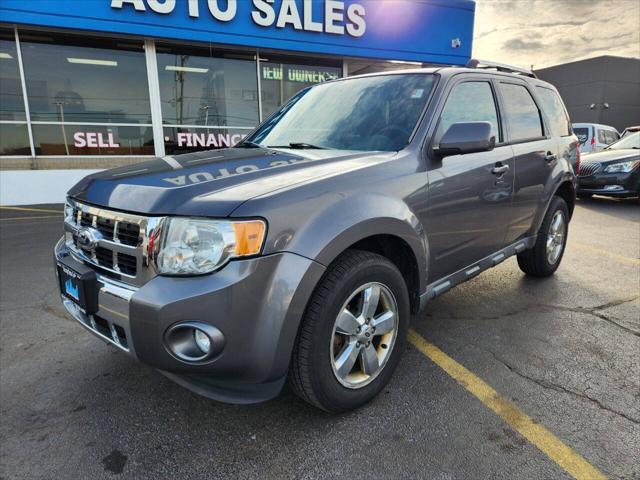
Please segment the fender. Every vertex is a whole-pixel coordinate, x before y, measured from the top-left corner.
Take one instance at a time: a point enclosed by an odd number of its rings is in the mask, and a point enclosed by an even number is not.
[[[378,194],[366,194],[358,193],[357,195],[341,196],[339,200],[331,203],[323,209],[314,213],[313,217],[301,224],[301,229],[296,231],[289,241],[286,250],[314,260],[322,265],[327,266],[344,251],[360,240],[376,235],[391,235],[404,240],[412,250],[417,262],[419,277],[419,292],[424,292],[426,288],[428,248],[424,227],[405,202],[400,199]]]

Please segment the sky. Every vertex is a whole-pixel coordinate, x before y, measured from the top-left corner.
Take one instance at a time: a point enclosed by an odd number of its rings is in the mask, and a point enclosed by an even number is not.
[[[540,68],[602,55],[612,55],[628,57],[640,57],[640,0],[476,0],[476,14],[473,53],[475,58],[528,67]]]

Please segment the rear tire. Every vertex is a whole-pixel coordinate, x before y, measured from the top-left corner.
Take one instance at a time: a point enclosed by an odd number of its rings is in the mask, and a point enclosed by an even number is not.
[[[336,413],[354,409],[370,401],[383,389],[390,379],[404,350],[410,315],[409,297],[407,287],[401,274],[395,265],[383,256],[366,251],[348,250],[332,263],[314,291],[304,314],[294,349],[289,374],[289,383],[296,394],[309,403],[328,412]],[[352,360],[339,363],[347,357]]]
[[[559,266],[564,254],[568,235],[569,215],[566,201],[558,196],[554,196],[550,204],[539,231],[534,247],[517,255],[518,264],[521,270],[528,275],[536,277],[547,277],[553,274]],[[562,231],[557,231],[558,227]]]

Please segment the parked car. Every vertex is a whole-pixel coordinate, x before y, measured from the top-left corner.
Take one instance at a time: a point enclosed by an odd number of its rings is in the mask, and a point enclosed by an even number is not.
[[[265,401],[278,395],[287,379],[302,399],[326,411],[337,412],[356,408],[376,396],[388,382],[404,350],[410,316],[438,295],[515,255],[523,272],[536,277],[552,276],[562,260],[575,199],[574,163],[578,155],[578,143],[557,90],[530,73],[505,66],[471,62],[468,68],[431,68],[344,78],[300,91],[235,148],[170,157],[93,174],[71,188],[65,208],[64,235],[54,248],[62,302],[70,314],[89,331],[197,393],[223,401],[241,403]]]
[[[589,155],[582,163],[580,168],[578,190],[577,195],[581,198],[588,198],[595,194],[623,198],[640,196],[640,131],[628,135],[609,146],[603,151]]]
[[[620,134],[614,127],[605,125],[588,123],[573,123],[573,130],[580,142],[581,153],[586,154],[603,150],[608,145],[616,141],[620,138]]]
[[[640,132],[640,126],[632,126],[625,128],[625,129],[621,135],[621,138],[623,138],[631,134],[636,132]]]

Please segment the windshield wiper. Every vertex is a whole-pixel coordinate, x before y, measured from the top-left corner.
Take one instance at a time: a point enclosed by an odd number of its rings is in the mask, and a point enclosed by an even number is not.
[[[266,148],[281,148],[302,149],[328,149],[325,147],[319,146],[304,142],[291,142],[287,145],[281,145],[269,146]]]
[[[264,148],[263,146],[257,143],[249,141],[245,141],[236,145],[235,148]]]

